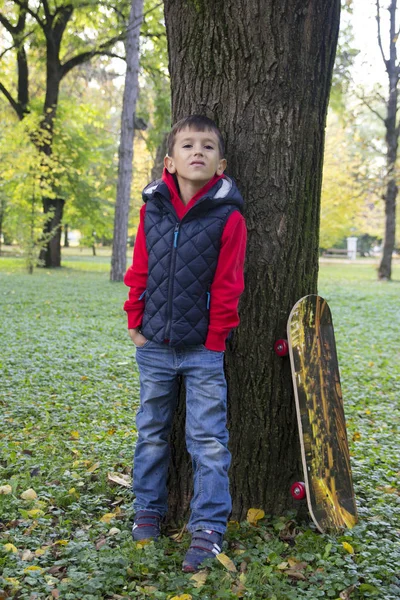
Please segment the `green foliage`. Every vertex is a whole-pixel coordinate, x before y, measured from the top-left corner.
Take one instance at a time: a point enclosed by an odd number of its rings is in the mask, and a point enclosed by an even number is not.
[[[335,324],[360,522],[354,529],[337,536],[318,534],[309,522],[296,523],[291,514],[260,520],[257,525],[230,523],[223,550],[235,563],[238,572],[229,573],[216,560],[210,567],[204,584],[199,588],[191,577],[181,572],[181,562],[190,539],[185,535],[179,544],[164,536],[158,544],[134,545],[130,532],[132,515],[130,491],[107,481],[109,471],[129,476],[135,439],[135,414],[139,399],[139,383],[133,348],[126,333],[125,318],[121,308],[126,296],[126,287],[108,281],[109,264],[105,257],[80,259],[71,256],[67,267],[57,272],[35,272],[31,278],[22,273],[21,260],[0,259],[1,369],[0,403],[3,423],[0,439],[0,485],[11,485],[13,493],[0,495],[0,588],[19,599],[47,598],[57,589],[61,598],[68,600],[99,600],[107,598],[169,599],[184,594],[204,600],[247,598],[254,600],[292,600],[326,598],[360,600],[371,598],[393,600],[399,597],[398,558],[398,429],[400,418],[397,400],[400,394],[398,296],[397,284],[376,283],[373,265],[321,265],[320,292],[331,304]],[[32,487],[38,496],[26,501],[20,495]],[[394,278],[400,279],[400,266],[395,267]],[[11,543],[17,552],[6,548]]]

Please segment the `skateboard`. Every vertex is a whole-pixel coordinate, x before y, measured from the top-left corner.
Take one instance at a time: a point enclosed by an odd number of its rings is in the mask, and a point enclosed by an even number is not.
[[[352,479],[345,419],[333,325],[330,308],[324,299],[316,295],[308,295],[299,300],[292,309],[287,324],[287,340],[278,340],[275,344],[275,352],[282,357],[289,352],[294,391],[304,476],[304,482],[297,482],[292,485],[291,492],[294,499],[301,499],[306,496],[309,511],[312,519],[320,532],[337,531],[353,527],[357,521],[357,514]]]

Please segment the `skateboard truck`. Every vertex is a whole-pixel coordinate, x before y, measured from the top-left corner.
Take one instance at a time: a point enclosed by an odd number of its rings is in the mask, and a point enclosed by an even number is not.
[[[281,357],[283,357],[287,355],[289,350],[288,343],[286,339],[279,339],[275,342],[274,346],[274,350],[277,355]]]

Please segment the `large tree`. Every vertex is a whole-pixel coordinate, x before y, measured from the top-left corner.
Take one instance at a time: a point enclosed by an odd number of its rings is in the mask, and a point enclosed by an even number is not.
[[[246,289],[240,305],[241,324],[228,347],[226,367],[229,384],[229,422],[233,463],[230,473],[234,519],[244,518],[248,507],[261,507],[269,513],[278,513],[292,505],[289,489],[292,482],[301,476],[300,452],[289,364],[287,360],[279,358],[273,352],[274,340],[285,336],[286,323],[291,307],[301,296],[317,292],[319,220],[325,122],[339,27],[340,0],[165,0],[165,7],[172,95],[173,121],[192,113],[206,114],[217,122],[226,140],[228,173],[234,176],[245,199],[248,240],[246,268]],[[190,497],[189,462],[185,453],[183,427],[184,405],[181,401],[172,436],[172,461],[170,473],[170,517],[173,522],[187,509]]]

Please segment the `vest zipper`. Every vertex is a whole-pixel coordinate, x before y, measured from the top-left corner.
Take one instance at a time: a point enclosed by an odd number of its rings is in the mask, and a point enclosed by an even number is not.
[[[173,245],[172,249],[170,267],[168,287],[167,315],[167,321],[165,331],[165,339],[169,340],[170,333],[172,321],[172,306],[173,284],[173,275],[175,270],[176,256],[176,250],[178,242],[180,222],[176,222],[174,230]]]

